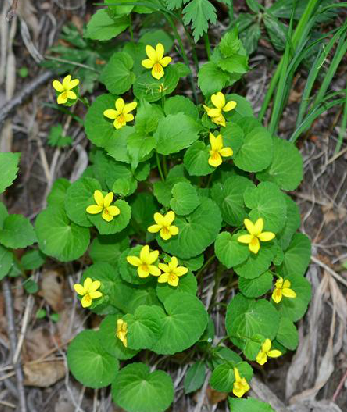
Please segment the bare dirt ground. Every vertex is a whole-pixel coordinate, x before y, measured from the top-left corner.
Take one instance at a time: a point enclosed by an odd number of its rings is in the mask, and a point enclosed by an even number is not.
[[[307,314],[299,326],[300,345],[297,351],[267,365],[266,373],[259,367],[252,385],[253,395],[272,403],[277,412],[347,411],[347,305],[346,301],[347,273],[341,265],[347,258],[347,145],[345,140],[339,153],[334,153],[338,131],[339,108],[322,116],[300,140],[299,145],[304,157],[305,180],[293,196],[300,206],[302,218],[301,230],[311,238],[313,246],[312,262],[307,275],[312,284],[313,298]],[[78,331],[86,327],[97,327],[98,319],[82,311],[71,287],[81,274],[72,263],[62,266],[50,261],[42,271],[34,274],[41,288],[37,295],[27,295],[23,289],[23,278],[10,281],[14,318],[18,339],[15,353],[11,353],[4,294],[0,294],[0,411],[7,412],[16,410],[21,395],[16,384],[16,372],[11,366],[11,357],[18,359],[20,353],[25,379],[22,388],[26,395],[27,410],[31,412],[108,412],[120,410],[113,406],[108,390],[86,390],[67,373],[65,347]],[[88,142],[81,126],[70,118],[47,107],[43,103],[54,102],[54,97],[50,82],[47,80],[19,105],[0,131],[0,151],[10,150],[22,152],[20,177],[6,195],[6,203],[11,213],[21,213],[33,219],[45,205],[47,195],[55,179],[62,177],[75,180],[87,165]],[[11,2],[4,0],[0,5],[0,106],[14,97],[47,70],[39,67],[39,62],[51,46],[56,42],[63,24],[70,21],[81,28],[89,18],[92,7],[83,0],[19,0],[17,14],[9,23],[5,18]],[[171,411],[227,411],[226,395],[217,393],[209,388],[207,379],[201,390],[192,396],[184,397],[183,380],[187,367],[181,364],[182,356],[161,361],[160,367],[168,369],[172,374],[176,390],[176,400]],[[251,59],[252,69],[238,88],[238,92],[250,99],[257,114],[273,71],[273,63],[278,57],[268,44],[262,43]],[[287,138],[293,130],[306,74],[304,68],[295,82],[290,101],[281,122],[279,134]],[[74,137],[74,144],[68,149],[51,148],[47,143],[49,128],[61,121],[66,133]],[[202,297],[208,305],[213,289],[212,274],[206,275]],[[214,317],[217,338],[224,335],[224,315],[216,311]],[[228,301],[235,292],[223,283],[218,291],[218,301]],[[345,88],[345,69],[334,78],[333,90]],[[35,315],[39,309],[45,309],[48,314],[59,314],[58,321],[49,317],[39,320]],[[28,76],[23,78],[18,74],[21,67],[28,67]],[[217,39],[223,29],[222,23],[213,30]],[[75,108],[82,117],[84,109],[79,106]],[[237,1],[235,6],[243,7],[245,2]]]

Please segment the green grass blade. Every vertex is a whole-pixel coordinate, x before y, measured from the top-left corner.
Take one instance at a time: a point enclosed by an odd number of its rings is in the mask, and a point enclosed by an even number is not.
[[[335,153],[337,153],[340,151],[343,141],[343,140],[346,136],[347,126],[347,92],[346,95],[345,101],[343,114],[342,118],[341,125],[338,136],[338,141],[335,149]],[[346,85],[346,90],[347,88],[347,83]]]

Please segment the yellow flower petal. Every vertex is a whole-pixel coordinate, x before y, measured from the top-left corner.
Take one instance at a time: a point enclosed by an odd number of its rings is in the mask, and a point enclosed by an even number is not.
[[[158,279],[158,283],[166,283],[168,282],[168,278],[169,274],[167,273],[163,273],[163,275],[162,273]]]
[[[283,283],[283,279],[282,278],[283,288],[290,288],[291,286],[291,282],[289,280],[285,279]]]
[[[165,227],[163,227],[160,231],[160,236],[164,241],[169,240],[172,236],[170,230],[169,230]]]
[[[63,92],[64,90],[64,88],[61,82],[57,80],[54,80],[53,83],[53,88],[58,92]]]
[[[66,92],[64,92],[60,94],[57,98],[57,103],[60,104],[65,104],[67,101],[67,96]]]
[[[113,217],[117,216],[121,213],[119,208],[117,206],[113,205],[107,208],[108,213]]]
[[[159,62],[163,57],[164,53],[164,46],[160,43],[159,42],[156,46],[156,57]]]
[[[220,109],[221,109],[224,107],[225,103],[225,97],[223,93],[219,92],[215,94],[214,93],[211,97],[211,100],[214,106],[215,106]]]
[[[177,235],[179,231],[178,227],[174,226],[171,226],[168,228],[172,236]]]
[[[183,266],[179,266],[174,270],[174,274],[179,277],[183,276],[184,275],[188,272],[188,268],[187,268]]]
[[[223,108],[224,113],[225,112],[228,112],[236,108],[237,104],[236,102],[232,101],[228,102]]]
[[[153,275],[154,276],[159,277],[161,275],[161,271],[160,270],[157,266],[151,265],[149,265],[149,273]]]
[[[91,293],[96,291],[101,285],[100,281],[99,280],[95,280],[95,282],[94,280],[90,286],[89,285],[88,293]]]
[[[138,276],[141,278],[147,278],[149,275],[150,274],[149,269],[148,267],[143,267],[145,266],[141,265],[138,268]]]
[[[164,216],[158,212],[156,212],[153,217],[154,217],[154,219],[157,225],[160,225],[162,227],[164,224],[164,220],[165,222]]]
[[[165,273],[171,272],[170,271],[170,270],[169,266],[163,263],[159,263],[158,265],[161,270]]]
[[[147,69],[152,69],[154,64],[155,63],[151,60],[149,59],[146,59],[142,60],[142,66],[146,68]]]
[[[142,262],[146,262],[146,264],[149,258],[149,245],[144,245],[146,246],[142,247],[140,254],[140,258]]]
[[[156,233],[160,231],[162,227],[162,226],[156,224],[154,225],[153,225],[149,227],[148,228],[147,230],[151,233]]]
[[[217,167],[221,165],[222,163],[222,158],[220,154],[218,152],[210,151],[210,157],[208,161],[209,165],[213,167]]]
[[[95,201],[97,205],[103,207],[104,205],[104,198],[102,192],[98,190],[96,190],[93,195]]]
[[[225,147],[227,148],[222,148],[219,153],[220,153],[220,155],[224,157],[228,157],[233,155],[233,152],[231,148],[229,148]]]
[[[156,51],[152,46],[148,45],[146,45],[146,53],[150,60],[154,63],[157,61],[157,55]]]
[[[74,79],[73,81],[72,79],[69,86],[71,90],[72,89],[79,85],[79,79]]]
[[[275,288],[275,289],[272,294],[272,298],[275,303],[280,303],[282,299],[282,289],[278,288]]]
[[[255,233],[255,229],[254,225],[252,221],[248,219],[244,219],[244,224],[248,232],[252,235],[256,234]]]
[[[118,98],[115,103],[115,106],[117,110],[118,114],[122,113],[125,106],[124,100],[122,98]]]
[[[272,343],[271,345],[271,341],[270,339],[266,339],[262,345],[262,350],[267,353],[269,350],[270,352],[271,347]]]
[[[263,230],[263,228],[264,222],[262,218],[259,218],[254,225],[254,230],[253,234],[257,236],[259,236]]]
[[[124,107],[124,113],[128,113],[136,109],[136,108],[138,104],[137,102],[131,102],[133,103],[126,104]]]
[[[109,207],[113,200],[113,192],[110,192],[105,196],[104,201],[104,206],[105,208]]]
[[[171,260],[168,265],[170,271],[172,271],[178,267],[178,260],[174,255],[173,257],[172,255]]]
[[[86,290],[87,291],[88,291],[93,282],[91,278],[89,277],[87,277],[84,282],[84,285],[83,285]]]
[[[96,205],[91,205],[86,208],[86,212],[92,214],[97,214],[101,212],[102,212],[103,208],[102,206]]]
[[[159,255],[159,251],[154,251],[150,252],[148,257],[148,261],[147,263],[151,265],[152,264],[157,260]]]
[[[270,241],[274,239],[275,235],[274,233],[270,232],[264,232],[258,235],[258,236],[260,240],[264,242],[265,241]]]
[[[160,60],[160,64],[164,67],[165,67],[169,64],[170,64],[172,60],[171,57],[167,56],[165,57],[164,57]]]
[[[113,216],[109,213],[108,208],[104,208],[103,210],[102,217],[106,222],[109,222],[113,220]]]
[[[127,260],[130,265],[131,263],[131,265],[136,267],[141,265],[142,263],[140,259],[138,257],[134,256],[127,256]]]
[[[227,126],[226,125],[225,119],[223,115],[221,115],[217,117],[212,117],[212,122],[223,127]]]
[[[260,248],[260,243],[258,238],[257,237],[253,237],[252,241],[249,244],[249,250],[253,253],[257,254]]]
[[[175,218],[175,213],[173,211],[169,211],[169,213],[168,211],[164,217],[163,222],[163,224],[166,226],[170,226],[173,222]]]
[[[288,297],[286,298],[290,298],[292,299],[297,297],[295,296],[297,296],[295,291],[289,288],[283,288],[282,291],[283,296]]]
[[[99,291],[96,291],[92,292],[89,294],[92,299],[96,299],[102,297],[102,293]]]
[[[221,110],[216,108],[212,109],[209,109],[208,116],[211,117],[220,117],[221,115]]]
[[[118,117],[114,120],[113,125],[117,130],[120,129],[126,125],[126,124],[124,116],[116,116]]]
[[[75,92],[71,91],[67,91],[67,98],[70,99],[77,99],[77,96]]]
[[[222,149],[223,145],[223,142],[221,134],[215,137],[211,132],[210,134],[210,138],[211,150],[214,151],[218,151],[218,152]]]
[[[246,234],[244,235],[240,235],[237,240],[238,240],[238,242],[245,244],[250,244],[253,238],[253,235]]]
[[[168,284],[174,287],[177,287],[179,282],[179,278],[178,277],[171,274],[170,276],[169,274],[168,280]]]
[[[276,358],[280,356],[281,356],[282,353],[278,350],[273,350],[269,352],[268,351],[267,355],[272,358]]]
[[[67,75],[63,80],[63,85],[66,91],[68,89],[71,81],[71,75]]]
[[[84,308],[88,307],[92,305],[92,299],[87,293],[81,300],[81,304],[83,308]]]
[[[133,120],[134,120],[134,116],[133,115],[129,113],[125,113],[124,115],[125,123],[129,122]]]
[[[114,120],[118,115],[117,111],[113,109],[108,109],[103,112],[103,115],[109,119]]]
[[[84,287],[80,284],[74,284],[74,290],[80,295],[84,295],[86,292]]]
[[[282,288],[284,284],[284,279],[281,277],[276,281],[275,286],[277,288]]]
[[[260,351],[256,357],[256,362],[261,365],[264,365],[267,361],[267,354],[265,352],[261,351]]]
[[[155,79],[159,80],[160,79],[164,76],[164,72],[163,68],[160,63],[155,63],[152,69],[152,75]]]

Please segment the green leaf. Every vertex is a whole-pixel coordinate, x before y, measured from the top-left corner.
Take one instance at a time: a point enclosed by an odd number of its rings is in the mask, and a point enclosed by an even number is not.
[[[259,252],[256,254],[250,252],[247,260],[240,264],[234,267],[235,272],[241,277],[249,279],[254,279],[258,277],[263,273],[269,268],[274,257],[275,252],[274,247],[270,244],[273,242],[262,242]],[[241,244],[244,248],[248,249],[248,245]],[[238,232],[237,236],[245,233],[247,232]]]
[[[170,405],[174,398],[174,389],[172,381],[169,375],[162,371],[156,370],[151,373],[149,367],[142,363],[133,363],[123,368],[117,375],[112,387],[112,393],[114,402],[119,406],[129,412],[164,412]]]
[[[212,94],[222,90],[226,86],[228,82],[230,77],[229,73],[225,72],[219,68],[217,64],[213,62],[208,62],[203,64],[200,69],[198,75],[198,83],[199,87],[205,96],[212,95]]]
[[[133,66],[134,62],[130,55],[124,52],[117,52],[112,55],[110,59],[103,69],[100,76],[100,82],[104,84],[109,92],[113,94],[122,94],[128,91],[131,87],[135,80],[135,75],[132,71]]]
[[[114,379],[117,373],[119,363],[116,358],[107,353],[101,346],[98,332],[90,330],[86,330],[77,335],[69,346],[67,353],[67,359],[69,368],[76,379],[84,385],[93,388],[99,388],[108,386]]]
[[[124,321],[128,324],[128,347],[137,350],[151,348],[160,337],[162,325],[162,321],[165,315],[162,309],[158,306],[150,306],[142,305],[138,306],[134,314],[128,314],[124,317]]]
[[[140,37],[139,42],[143,43],[147,45],[150,45],[155,48],[158,43],[159,43],[163,44],[165,52],[166,53],[168,53],[172,48],[174,41],[172,37],[167,31],[162,30],[158,29],[160,30],[152,30],[148,31],[143,35]]]
[[[169,241],[164,241],[157,235],[157,241],[162,249],[166,252],[183,259],[188,259],[198,255],[205,251],[208,246],[214,242],[221,228],[221,215],[218,207],[210,198],[201,199],[201,203],[194,212],[185,217],[175,219],[175,224],[179,229],[178,235],[173,237]]]
[[[176,69],[172,66],[167,66],[169,67],[164,68],[164,76],[159,80],[152,77],[151,71],[147,71],[141,75],[137,77],[133,86],[133,90],[134,94],[139,100],[144,99],[150,102],[155,102],[159,100],[164,96],[172,93],[175,89],[178,83],[179,79],[179,75]]]
[[[31,224],[28,219],[21,215],[10,215],[5,218],[3,223],[3,227],[0,231],[0,243],[9,248],[17,249],[26,247],[36,242],[36,237],[35,232]]]
[[[275,183],[283,190],[295,190],[303,179],[303,160],[299,150],[295,147],[293,143],[280,139],[274,139],[274,150],[272,163],[267,170],[257,174],[257,178],[261,181],[269,181]]]
[[[253,12],[257,13],[261,11],[261,7],[257,1],[255,0],[246,0],[246,2],[248,6]]]
[[[219,45],[219,48],[222,54],[225,58],[229,57],[236,56],[239,51],[241,47],[241,43],[239,39],[238,38],[238,32],[237,28],[233,28],[233,29],[225,33],[222,38]]]
[[[181,352],[192,346],[202,335],[206,327],[208,319],[206,309],[199,299],[187,293],[175,293],[167,298],[164,302],[164,307],[167,314],[163,319],[162,333],[161,337],[152,348],[155,353],[171,355],[177,352]]]
[[[252,339],[254,335],[260,334],[271,340],[274,339],[278,331],[280,317],[278,313],[271,303],[264,299],[256,300],[249,299],[238,293],[231,301],[228,306],[225,323],[227,332],[232,342],[241,349],[243,350],[248,339]]]
[[[167,155],[178,152],[183,149],[188,147],[199,138],[200,125],[190,117],[182,113],[179,113],[175,115],[170,115],[160,120],[158,126],[157,130],[154,136],[157,142],[157,152],[164,155]]]
[[[242,13],[237,20],[239,26],[242,24],[251,23],[245,30],[240,33],[240,38],[245,48],[248,55],[251,55],[257,48],[258,43],[261,36],[261,30],[259,22],[250,15],[246,13]]]
[[[144,246],[139,244],[134,247],[127,249],[122,253],[119,259],[118,264],[119,270],[122,277],[124,281],[128,282],[130,284],[141,285],[151,281],[153,278],[151,275],[146,278],[140,278],[138,275],[138,271],[137,267],[131,265],[127,260],[127,256],[135,256],[139,257],[141,249]],[[153,264],[156,265],[157,261]]]
[[[122,233],[114,235],[100,235],[94,239],[90,246],[89,252],[90,256],[94,263],[99,262],[106,262],[117,266],[120,255],[123,251],[129,247],[129,238]]]
[[[239,289],[242,293],[244,295],[249,298],[258,298],[266,293],[272,288],[273,284],[273,275],[269,271],[264,273],[257,278],[253,279],[248,279],[240,277],[238,283]]]
[[[257,127],[247,134],[244,139],[242,146],[234,157],[234,161],[236,166],[241,169],[250,172],[259,172],[269,166],[272,160],[273,154],[273,148],[272,137],[266,129],[261,127]]]
[[[271,42],[278,51],[284,51],[285,47],[287,41],[288,27],[279,20],[269,13],[264,13],[263,18],[264,25],[270,38]]]
[[[97,190],[101,191],[101,186],[97,180],[92,178],[83,178],[73,183],[67,190],[65,200],[65,208],[68,218],[72,221],[80,226],[87,227],[92,227],[92,224],[89,219],[88,220],[89,215],[86,211],[87,207],[92,204],[95,204],[95,200],[90,201],[95,191]]]
[[[241,362],[235,365],[233,362],[229,362],[218,365],[213,371],[210,380],[210,384],[212,388],[220,392],[231,392],[235,381],[235,377],[234,368],[237,367],[241,377],[245,377],[247,381],[250,381],[253,375],[253,371],[247,362]]]
[[[59,124],[59,125],[51,127],[48,137],[48,143],[50,146],[57,147],[63,147],[67,146],[71,144],[73,140],[71,137],[63,135],[63,128],[61,124]]]
[[[115,193],[124,196],[128,196],[135,192],[137,187],[137,182],[134,175],[131,170],[129,165],[123,163],[117,162],[112,159],[109,160],[107,172],[105,169],[106,183],[109,189]]]
[[[154,104],[151,104],[144,100],[141,103],[137,111],[135,122],[135,126],[136,132],[143,140],[147,140],[144,137],[154,132],[157,128],[159,120],[163,118],[164,116],[162,109],[158,106]],[[149,151],[143,155],[143,156],[149,153]]]
[[[218,259],[225,267],[229,269],[234,266],[236,266],[246,261],[250,254],[249,248],[243,245],[237,241],[238,235],[232,235],[228,232],[221,232],[217,237],[215,244],[215,252]]]
[[[219,67],[223,70],[231,74],[237,73],[238,74],[242,74],[247,73],[248,69],[248,56],[244,55],[238,55],[225,59],[224,59],[217,63],[218,67]]]
[[[27,279],[23,284],[25,291],[30,294],[34,294],[38,292],[39,288],[37,283],[31,279]]]
[[[269,404],[260,401],[252,398],[242,399],[232,398],[228,398],[230,410],[234,412],[275,412],[271,407]]]
[[[234,101],[238,104],[235,109],[227,113],[226,114],[226,118],[231,121],[237,122],[237,125],[241,127],[246,135],[252,131],[255,127],[261,127],[261,123],[253,116],[253,110],[252,106],[248,100],[244,97],[237,94],[228,94],[224,97],[226,97],[226,101]]]
[[[70,187],[71,183],[67,179],[61,178],[62,179],[57,179],[54,183],[52,188],[47,198],[47,202],[48,206],[55,206],[64,205],[67,189]]]
[[[46,259],[45,255],[39,250],[38,249],[34,249],[27,252],[22,256],[21,260],[21,264],[24,270],[34,270],[39,268],[45,263]]]
[[[146,160],[151,157],[151,151],[155,148],[156,144],[156,139],[152,136],[146,136],[136,133],[134,133],[128,137],[127,144],[128,152],[131,159],[131,164],[132,168],[137,167],[138,163]],[[153,117],[149,118],[153,120]]]
[[[173,177],[172,178],[168,176],[166,180],[154,182],[153,187],[153,192],[158,202],[165,206],[165,207],[170,208],[171,196],[171,192],[173,187],[176,183],[183,182],[187,182],[187,178],[181,176]]]
[[[151,193],[145,192],[137,193],[131,204],[132,218],[136,223],[139,227],[141,229],[145,232],[147,232],[148,227],[154,223],[154,213],[158,211],[158,205],[154,197]]]
[[[105,149],[108,154],[118,162],[131,163],[131,158],[128,151],[128,145],[127,147],[129,137],[133,133],[134,129],[128,126],[125,126],[120,129],[114,131],[112,136],[106,144]]]
[[[280,312],[282,317],[286,317],[295,322],[303,317],[306,311],[311,298],[311,286],[308,280],[300,275],[292,274],[293,275],[286,276],[285,279],[289,280],[291,284],[291,289],[296,292],[296,298],[292,299],[283,297],[279,304],[272,303]]]
[[[244,139],[244,133],[242,128],[235,123],[231,122],[228,122],[225,128],[223,128],[222,133],[224,145],[226,147],[231,147],[233,151],[233,155],[235,156],[239,150],[243,143]],[[230,101],[230,99],[227,100]]]
[[[94,215],[88,214],[88,218],[98,230],[100,234],[104,235],[108,235],[115,234],[120,232],[128,226],[131,216],[131,209],[128,203],[123,200],[118,200],[112,204],[118,207],[120,211],[119,215],[114,217],[112,221],[108,222],[103,219],[101,213]],[[92,202],[92,199],[89,200]]]
[[[123,342],[116,336],[117,326],[117,320],[124,317],[120,314],[106,316],[100,325],[99,332],[99,341],[102,347],[106,352],[120,360],[125,360],[130,359],[136,355],[139,351],[128,348],[125,348]]]
[[[111,13],[108,14],[111,15],[118,16],[124,14],[129,15],[131,12],[134,8],[133,1],[131,0],[124,0],[120,1],[110,0],[105,0],[105,4],[107,4]],[[121,4],[116,4],[118,3],[123,3]]]
[[[255,189],[255,187],[251,180],[245,177],[234,174],[233,175],[221,183],[217,182],[213,185],[211,192],[211,196],[216,202],[221,209],[223,220],[233,227],[237,227],[242,225],[244,219],[249,215],[245,205],[244,195],[247,190]]]
[[[197,107],[189,98],[179,95],[175,96],[167,99],[164,104],[164,111],[166,115],[174,115],[179,113],[183,113],[188,116],[192,117],[195,121],[199,119],[199,112]]]
[[[249,216],[251,220],[255,223],[258,218],[263,218],[264,222],[264,231],[269,231],[278,234],[283,228],[285,224],[287,206],[284,195],[275,184],[268,182],[263,182],[256,187],[248,189],[244,194],[244,199],[246,206],[250,209]]]
[[[285,252],[284,257],[283,268],[286,273],[290,274],[294,274],[303,275],[305,272],[310,262],[311,252],[311,243],[309,239],[306,235],[299,233],[294,235],[291,242],[289,246]]]
[[[190,272],[185,275],[179,279],[179,283],[177,287],[174,287],[166,283],[162,284],[158,283],[156,287],[156,292],[158,297],[161,302],[165,302],[167,298],[175,294],[179,294],[182,292],[196,296],[197,290],[197,282],[196,277]],[[181,260],[178,264],[185,266]]]
[[[278,332],[276,338],[280,344],[281,343],[286,348],[291,350],[295,350],[298,346],[299,340],[298,332],[294,324],[291,320],[286,317],[281,317]]]
[[[226,347],[221,346],[217,346],[217,347],[213,349],[212,358],[212,369],[216,368],[217,366],[222,364],[226,362],[226,361],[235,364],[242,362],[242,359],[238,354]]]
[[[155,287],[156,280],[152,278],[148,283],[142,286],[137,286],[133,288],[133,293],[130,299],[129,299],[126,312],[130,313],[134,313],[137,308],[142,305],[149,305],[147,306],[156,305],[160,306],[160,302],[156,296]]]
[[[5,220],[9,215],[5,206],[1,201],[0,204],[0,229],[2,229]]]
[[[193,36],[196,43],[205,32],[206,34],[210,23],[211,24],[215,24],[217,20],[217,16],[215,7],[207,0],[192,0],[183,10],[184,17],[183,18],[184,24],[188,25],[191,21],[193,30]]]
[[[124,16],[117,18],[112,18],[106,9],[101,9],[96,12],[92,17],[88,23],[86,32],[85,37],[92,39],[92,40],[105,41],[109,40],[117,36],[122,32],[129,27],[130,21],[128,16]]]
[[[89,229],[80,227],[69,220],[63,208],[58,206],[50,206],[41,212],[38,216],[35,223],[35,229],[40,249],[45,254],[54,257],[62,262],[66,262],[75,260],[82,256],[87,250],[90,238]]]
[[[206,373],[206,367],[204,362],[203,361],[200,361],[193,363],[188,369],[186,373],[184,382],[185,392],[187,394],[194,392],[201,388],[205,381]]]
[[[210,151],[208,146],[204,142],[200,141],[196,141],[189,147],[184,156],[184,164],[190,176],[205,176],[213,172],[215,168],[209,165],[208,161],[210,156]]]
[[[5,189],[11,185],[17,176],[18,169],[18,165],[20,158],[20,153],[0,153],[0,193],[4,192]]]
[[[285,224],[285,226],[279,235],[279,242],[282,249],[285,250],[287,249],[294,234],[299,229],[301,220],[300,215],[299,207],[289,196],[285,194],[285,198],[287,209],[287,214]]]
[[[187,182],[181,182],[174,185],[171,192],[172,196],[170,203],[171,208],[177,215],[184,216],[189,214],[195,210],[199,206],[200,202],[197,192],[194,186]]]
[[[98,147],[106,147],[109,143],[109,141],[115,138],[114,133],[115,129],[111,121],[106,118],[103,114],[104,111],[108,109],[115,109],[115,104],[116,98],[109,94],[102,94],[96,98],[89,108],[85,120],[85,129],[88,139]]]
[[[9,272],[12,266],[13,262],[13,254],[12,252],[1,245],[0,246],[0,280],[2,280]]]

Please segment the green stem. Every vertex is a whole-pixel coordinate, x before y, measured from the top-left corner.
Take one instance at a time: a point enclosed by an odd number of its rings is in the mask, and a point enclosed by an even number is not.
[[[163,173],[165,178],[167,177],[168,171],[167,164],[167,160],[165,155],[163,155]]]
[[[220,284],[221,282],[222,276],[224,272],[224,268],[220,263],[217,268],[217,270],[214,277],[214,285],[211,299],[209,309],[210,312],[215,305],[215,302]]]
[[[213,261],[216,257],[214,253],[205,263],[202,267],[198,272],[196,276],[197,280],[199,281],[200,278],[202,274],[205,270]]]
[[[213,176],[213,172],[212,172],[209,177],[206,185],[206,188],[210,188],[209,187],[212,181]]]
[[[79,100],[85,107],[89,108],[90,106],[88,100],[85,98],[83,98],[79,96],[78,98],[78,102]]]
[[[156,151],[156,162],[157,166],[161,179],[162,180],[164,181],[165,180],[162,169],[160,161],[160,159],[159,155]]]
[[[132,24],[132,15],[130,12],[129,17],[130,23],[129,27],[131,39],[132,43],[134,40],[134,36]]]
[[[211,56],[211,49],[210,40],[208,34],[209,33],[206,33],[204,34],[205,46],[208,60],[210,60]]]
[[[297,45],[308,22],[318,1],[319,0],[310,0],[297,26],[292,38],[293,51],[295,52]],[[262,120],[270,103],[273,93],[278,82],[282,71],[282,67],[285,62],[285,56],[283,55],[279,64],[271,81],[270,86],[267,92],[260,111],[258,117],[259,121],[263,121]]]

